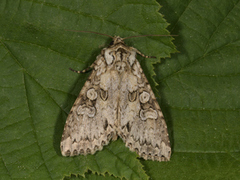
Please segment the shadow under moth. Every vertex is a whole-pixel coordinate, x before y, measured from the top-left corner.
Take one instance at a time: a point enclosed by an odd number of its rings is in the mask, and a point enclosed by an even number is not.
[[[93,154],[98,150],[102,150],[103,146],[108,144],[111,139],[115,141],[119,135],[126,145],[131,151],[135,151],[139,156],[147,160],[166,161],[170,161],[171,150],[167,127],[161,110],[153,92],[139,63],[135,56],[138,54],[146,58],[151,58],[144,55],[136,49],[132,47],[128,47],[123,40],[127,38],[114,37],[108,36],[113,39],[113,43],[109,47],[102,49],[101,53],[90,67],[92,70],[91,74],[85,83],[68,115],[62,136],[60,148],[63,156],[71,156]],[[80,71],[72,70],[78,73],[86,72],[86,70]]]

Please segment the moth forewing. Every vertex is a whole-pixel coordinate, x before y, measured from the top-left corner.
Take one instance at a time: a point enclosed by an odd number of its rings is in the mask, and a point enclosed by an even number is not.
[[[166,161],[170,160],[171,150],[166,124],[163,115],[146,77],[144,74],[139,62],[136,58],[136,53],[144,57],[148,57],[139,52],[136,48],[126,46],[123,39],[117,36],[113,38],[113,45],[103,49],[97,59],[91,66],[92,72],[88,79],[85,83],[68,116],[64,129],[61,142],[61,152],[63,156],[69,156],[93,154],[98,150],[102,149],[103,145],[107,145],[112,138],[116,139],[116,136],[120,136],[130,150],[139,153],[137,154],[145,159],[161,161]]]

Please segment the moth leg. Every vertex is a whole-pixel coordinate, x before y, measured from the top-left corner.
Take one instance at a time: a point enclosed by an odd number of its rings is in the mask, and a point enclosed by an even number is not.
[[[94,66],[94,64],[92,64],[92,65],[85,69],[81,71],[75,70],[71,68],[68,68],[72,71],[80,74],[81,73],[85,73],[91,70]]]
[[[136,50],[136,52],[140,55],[145,58],[157,58],[154,56],[148,56],[141,53],[140,51]]]

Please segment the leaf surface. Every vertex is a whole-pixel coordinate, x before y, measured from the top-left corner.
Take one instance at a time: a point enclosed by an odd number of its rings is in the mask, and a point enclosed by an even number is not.
[[[134,35],[155,34],[170,34],[166,29],[168,24],[158,12],[160,6],[154,1],[76,1],[56,1],[52,0],[40,1],[24,1],[9,0],[0,2],[0,83],[1,87],[0,104],[0,172],[1,178],[8,179],[60,179],[76,175],[83,177],[92,178],[102,177],[107,174],[109,178],[144,179],[149,178],[136,154],[128,150],[120,139],[111,143],[95,155],[71,157],[62,157],[60,151],[60,141],[67,115],[89,74],[77,74],[70,71],[69,67],[78,70],[82,70],[92,64],[103,47],[107,47],[111,40],[107,37],[94,34],[70,32],[64,30],[85,30],[125,37]],[[154,74],[153,65],[160,61],[160,57],[169,57],[171,53],[176,51],[170,37],[144,37],[142,38],[134,38],[126,40],[126,44],[133,46],[146,55],[159,57],[155,59],[146,59],[138,57],[153,88],[155,87],[156,82],[151,78]]]
[[[168,28],[171,34],[179,35],[174,42],[180,52],[172,55],[171,59],[165,59],[155,67],[156,75],[156,81],[159,85],[159,90],[161,97],[161,105],[167,122],[172,144],[173,150],[171,161],[163,165],[159,163],[143,161],[146,170],[153,179],[185,179],[238,179],[240,174],[240,161],[239,157],[240,143],[239,139],[240,135],[240,123],[239,119],[240,111],[240,102],[239,98],[240,84],[240,63],[239,59],[240,55],[240,6],[239,1],[190,1],[186,0],[182,1],[158,1],[164,7],[159,10],[170,24]]]

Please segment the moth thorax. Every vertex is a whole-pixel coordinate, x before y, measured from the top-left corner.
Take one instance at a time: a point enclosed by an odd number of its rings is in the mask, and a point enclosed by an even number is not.
[[[124,72],[125,71],[126,71],[127,66],[126,62],[122,61],[117,61],[115,64],[115,69],[120,73]]]

